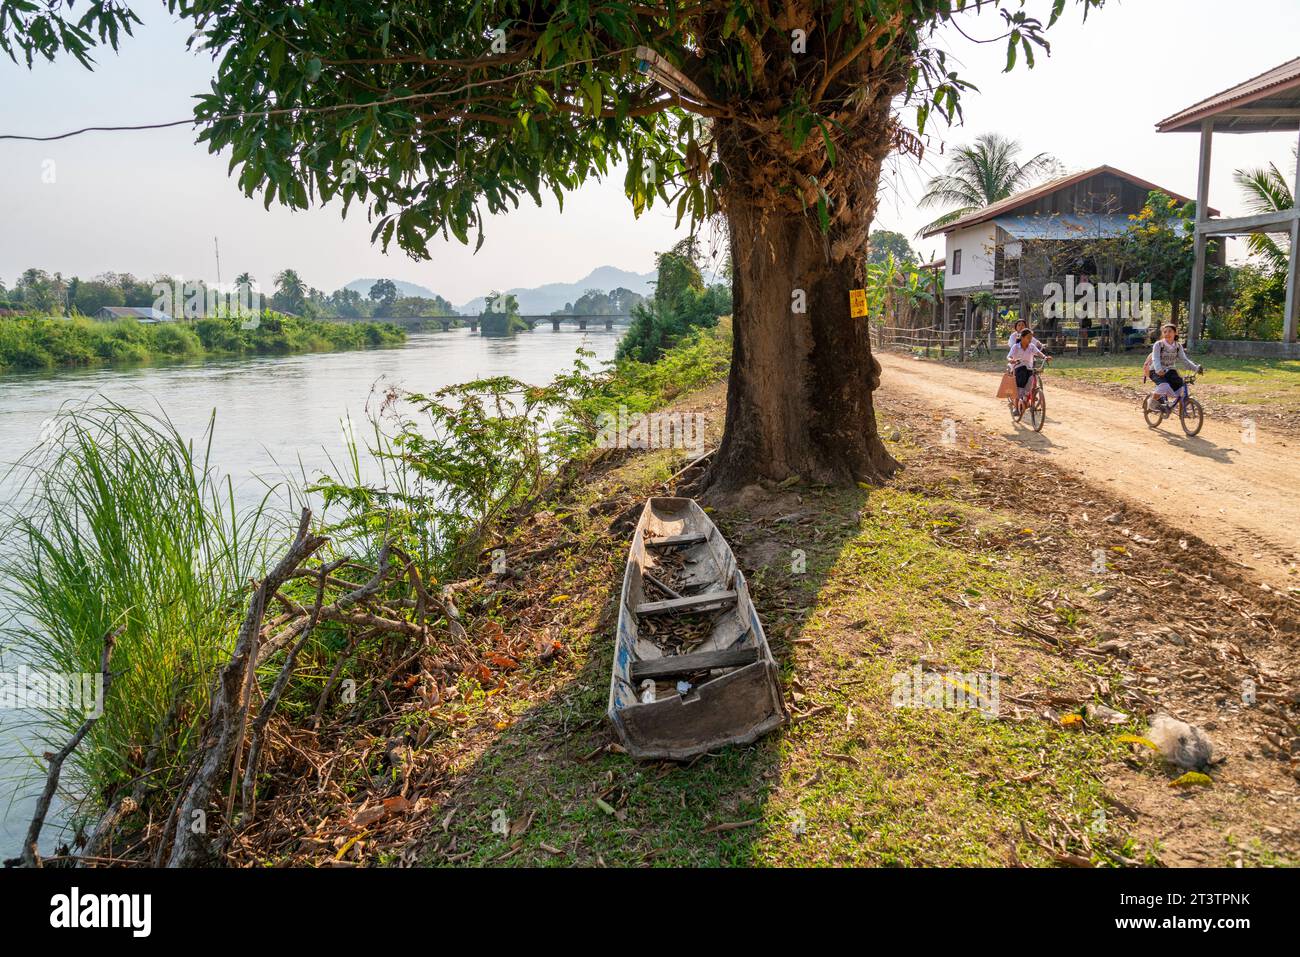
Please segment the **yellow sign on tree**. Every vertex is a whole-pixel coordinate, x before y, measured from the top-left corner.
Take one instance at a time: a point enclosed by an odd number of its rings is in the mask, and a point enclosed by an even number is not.
[[[853,289],[849,291],[851,316],[855,318],[867,317],[868,313],[867,298],[865,289]]]

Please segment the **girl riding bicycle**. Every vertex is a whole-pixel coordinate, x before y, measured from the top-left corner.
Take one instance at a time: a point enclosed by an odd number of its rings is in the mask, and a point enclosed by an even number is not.
[[[1013,329],[1009,337],[1008,344],[1009,349],[1014,348],[1020,338],[1022,332],[1029,328],[1027,321],[1023,319],[1017,319],[1013,325]],[[1041,342],[1034,336],[1033,343],[1041,347]]]
[[[1023,408],[1026,396],[1026,390],[1033,372],[1034,358],[1041,357],[1046,362],[1050,362],[1051,358],[1034,337],[1032,330],[1026,327],[1020,330],[1018,341],[1013,342],[1007,357],[1011,369],[1014,375],[1017,388],[1017,408]]]
[[[1176,340],[1176,328],[1171,322],[1162,326],[1162,335],[1153,345],[1149,363],[1148,373],[1160,392],[1159,385],[1167,386],[1170,391],[1170,398],[1176,397],[1185,385],[1176,368],[1180,363],[1190,370],[1204,372],[1204,367],[1195,363],[1187,356],[1183,345]]]

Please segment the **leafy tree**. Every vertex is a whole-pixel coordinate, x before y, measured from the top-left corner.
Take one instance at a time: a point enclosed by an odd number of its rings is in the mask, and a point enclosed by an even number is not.
[[[75,291],[70,291],[70,302],[82,315],[93,316],[103,307],[125,306],[125,298],[121,288],[102,279],[77,282]]]
[[[211,87],[195,99],[201,140],[213,150],[228,149],[242,189],[297,208],[334,200],[368,207],[377,240],[425,258],[433,236],[479,237],[486,215],[511,210],[522,198],[567,192],[623,163],[625,188],[636,214],[661,201],[695,224],[720,213],[728,219],[735,298],[734,350],[724,440],[713,460],[712,481],[725,488],[766,476],[842,483],[880,476],[895,466],[878,437],[871,395],[879,382],[866,324],[849,316],[849,291],[861,285],[882,162],[893,149],[921,149],[895,111],[901,97],[915,107],[918,133],[933,115],[955,119],[968,83],[953,70],[935,28],[980,12],[999,16],[1010,67],[1047,46],[1045,33],[1069,5],[1092,11],[1105,0],[727,0],[679,4],[623,3],[416,2],[287,4],[268,0],[168,0],[168,8],[196,23],[194,43],[211,52],[216,69]],[[85,63],[100,41],[114,46],[138,19],[120,1],[0,0],[0,49],[26,61],[67,51]]]
[[[394,318],[402,318],[448,316],[455,315],[455,310],[452,304],[439,295],[432,298],[415,296],[398,298],[389,310],[384,311],[386,316]]]
[[[361,294],[355,290],[342,287],[331,294],[328,300],[329,307],[336,316],[355,319],[364,316]]]
[[[1160,191],[1151,191],[1141,212],[1131,216],[1130,228],[1118,241],[1115,256],[1131,282],[1150,283],[1152,299],[1171,303],[1171,322],[1178,325],[1181,304],[1189,299],[1195,259],[1194,228],[1196,212],[1194,203],[1181,204]],[[1223,286],[1220,270],[1207,265],[1206,282],[1207,299],[1222,298]],[[1212,240],[1207,246],[1207,260],[1214,255],[1216,242]]]
[[[508,335],[527,327],[520,315],[519,304],[515,295],[492,291],[485,298],[485,308],[480,320],[482,335],[495,336]]]
[[[305,311],[307,286],[294,269],[285,269],[275,276],[275,292],[272,298],[272,308],[284,312],[302,315]]]
[[[563,309],[552,312],[558,315],[576,315],[609,316],[630,315],[633,308],[644,301],[645,297],[623,287],[619,287],[609,292],[593,289],[586,290],[576,302],[566,303]]]
[[[1231,304],[1229,309],[1215,309],[1208,317],[1207,326],[1209,338],[1225,339],[1280,340],[1282,331],[1286,286],[1286,271],[1279,272],[1253,262],[1229,268],[1229,289],[1227,297]]]
[[[618,358],[634,358],[643,362],[654,362],[693,328],[716,326],[718,317],[731,311],[731,290],[725,285],[706,286],[700,269],[698,247],[693,238],[686,238],[656,258],[658,272],[653,299],[633,307],[631,325],[615,353]]]
[[[386,315],[392,308],[398,297],[398,291],[394,282],[389,279],[379,279],[369,289],[369,298],[376,303],[377,311]]]
[[[15,290],[18,294],[25,309],[42,314],[63,314],[67,287],[59,273],[50,274],[41,269],[29,268],[22,273],[17,282]]]
[[[917,256],[906,237],[900,233],[888,230],[875,230],[870,233],[869,244],[868,263],[877,264],[884,263],[887,256],[892,255],[895,261],[901,264],[917,263]]]
[[[1045,177],[1060,174],[1062,166],[1051,154],[1040,153],[1022,162],[1016,160],[1022,146],[1016,141],[996,133],[988,133],[978,137],[973,145],[958,147],[949,162],[947,172],[932,178],[919,201],[921,207],[953,207],[946,213],[924,227],[922,233],[933,231],[968,214],[1019,192]]]

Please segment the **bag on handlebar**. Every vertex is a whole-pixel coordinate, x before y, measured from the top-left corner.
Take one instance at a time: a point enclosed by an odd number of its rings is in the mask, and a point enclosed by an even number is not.
[[[1003,373],[1003,375],[996,394],[996,398],[1009,398],[1016,395],[1016,390],[1015,377],[1009,372]]]

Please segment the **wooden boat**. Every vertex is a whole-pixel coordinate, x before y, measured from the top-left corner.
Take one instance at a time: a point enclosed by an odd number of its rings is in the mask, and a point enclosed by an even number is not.
[[[728,744],[747,744],[786,722],[776,664],[732,550],[705,512],[690,498],[655,497],[648,500],[634,533],[622,587],[608,714],[627,753],[638,759],[685,759]]]

